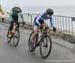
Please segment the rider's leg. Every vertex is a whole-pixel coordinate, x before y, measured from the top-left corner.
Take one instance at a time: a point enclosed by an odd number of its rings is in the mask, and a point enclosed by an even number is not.
[[[43,24],[42,22],[43,28],[44,29],[49,26],[44,22]],[[46,41],[42,43],[44,43],[44,45],[42,46],[47,47],[48,47],[48,45]],[[44,41],[44,40],[45,39],[41,40]]]
[[[15,30],[18,23],[18,15],[12,15],[13,20],[14,20],[13,24],[12,35],[16,34],[15,33]]]
[[[12,35],[16,34],[15,33],[16,28],[19,28],[19,23],[18,22],[14,22],[13,24]]]
[[[43,29],[46,29],[44,28],[48,27],[47,23],[43,22],[42,25],[43,25]]]
[[[38,26],[35,25],[34,28],[34,32],[31,38],[32,39],[32,43],[35,43],[36,37],[36,36],[38,33],[38,28],[39,30]]]
[[[16,24],[17,23],[13,23],[12,34],[13,36],[15,34]]]
[[[31,39],[33,44],[34,43],[35,43],[36,36],[38,33],[38,26],[36,22],[36,18],[38,17],[35,17],[34,22],[34,34],[33,32]]]
[[[16,22],[16,27],[19,28],[20,26],[19,22],[17,20]]]
[[[8,33],[8,37],[11,37],[12,33],[13,23],[13,21],[11,21]]]

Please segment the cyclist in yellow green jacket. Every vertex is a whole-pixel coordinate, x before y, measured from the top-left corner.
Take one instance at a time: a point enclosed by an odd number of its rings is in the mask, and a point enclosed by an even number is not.
[[[2,17],[2,21],[4,21],[4,12],[0,4],[0,12]]]
[[[9,30],[8,37],[11,37],[12,33],[13,32],[14,32],[13,28],[14,24],[12,23],[16,23],[18,28],[19,28],[19,24],[18,19],[19,18],[18,14],[21,13],[22,13],[22,11],[20,7],[16,6],[12,8],[10,15],[12,18],[12,20],[10,24]],[[24,23],[23,15],[21,14],[19,15],[21,16],[23,23]],[[13,31],[12,32],[12,30],[13,30]]]

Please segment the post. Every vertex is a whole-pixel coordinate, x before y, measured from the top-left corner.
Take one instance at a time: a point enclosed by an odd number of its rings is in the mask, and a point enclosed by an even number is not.
[[[31,26],[32,24],[32,13],[31,15]]]

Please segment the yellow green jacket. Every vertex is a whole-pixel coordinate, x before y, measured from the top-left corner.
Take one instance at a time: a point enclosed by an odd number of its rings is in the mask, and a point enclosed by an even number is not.
[[[0,12],[3,12],[3,10],[4,9],[0,8]]]

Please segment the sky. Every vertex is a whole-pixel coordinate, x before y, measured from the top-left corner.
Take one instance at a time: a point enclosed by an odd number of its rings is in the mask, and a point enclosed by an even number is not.
[[[75,0],[0,0],[0,3],[2,5],[2,7],[5,11],[10,11],[13,6],[18,5],[24,11],[26,10],[26,11],[30,11],[31,10],[31,7],[32,9],[35,8],[37,10],[39,9],[39,11],[37,11],[37,12],[41,11],[41,8],[42,6],[46,8],[49,8],[50,6],[57,6],[57,7],[54,7],[55,8],[51,7],[52,8],[56,11],[56,13],[63,12],[65,10],[65,11],[75,11],[74,5],[75,6]],[[69,6],[67,7],[68,8],[68,10],[66,10],[66,6]],[[42,8],[42,10],[44,10],[44,8]],[[24,10],[24,7],[25,7],[25,10]],[[31,12],[34,12],[35,10]],[[59,6],[59,8],[57,8]],[[23,9],[22,8],[23,7]],[[28,8],[28,7],[30,7]],[[34,7],[32,8],[32,7]],[[59,9],[59,8],[61,8]],[[6,10],[6,9],[8,9]],[[62,6],[62,7],[61,7]],[[65,6],[65,7],[64,6]],[[72,7],[73,6],[73,7]],[[64,7],[64,8],[63,7]],[[65,8],[65,9],[64,9]],[[58,10],[57,9],[58,9]]]
[[[0,0],[0,4],[4,7],[11,6],[13,6],[17,4],[21,6],[75,6],[75,0]]]

